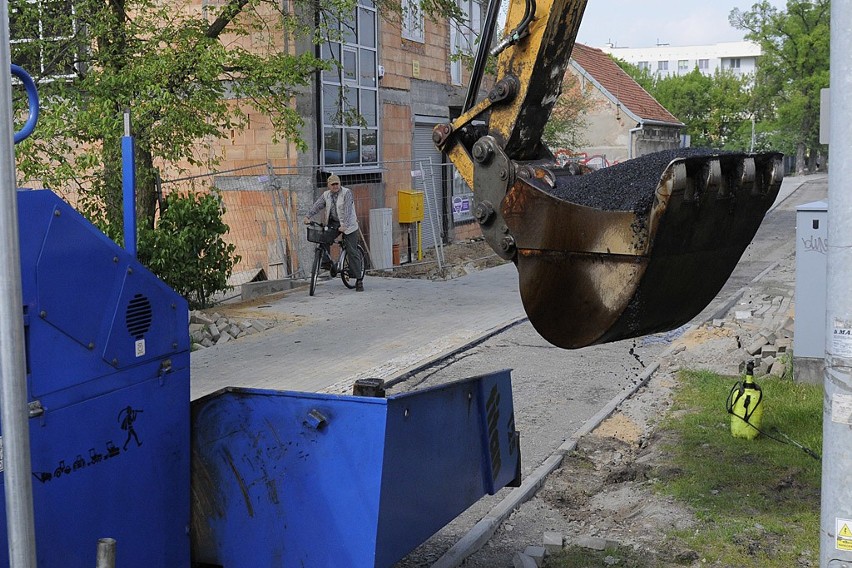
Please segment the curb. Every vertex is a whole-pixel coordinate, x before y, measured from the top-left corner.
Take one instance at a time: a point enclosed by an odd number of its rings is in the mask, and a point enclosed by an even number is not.
[[[575,449],[579,439],[591,432],[613,413],[618,406],[631,396],[640,388],[646,385],[652,375],[659,367],[659,362],[655,362],[644,371],[633,386],[624,390],[611,400],[597,413],[587,421],[568,439],[564,442],[531,474],[524,480],[520,486],[514,489],[494,507],[465,535],[432,565],[432,568],[456,568],[468,557],[485,545],[503,521],[518,507],[532,497],[543,484],[547,476],[560,466],[565,455]]]

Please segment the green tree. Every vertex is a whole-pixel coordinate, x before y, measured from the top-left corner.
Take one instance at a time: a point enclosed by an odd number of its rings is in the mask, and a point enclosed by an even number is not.
[[[829,85],[829,42],[830,0],[788,0],[786,11],[779,11],[765,0],[754,4],[750,11],[733,10],[729,17],[730,25],[747,32],[745,37],[761,45],[762,55],[759,59],[755,85],[755,108],[761,120],[772,120],[771,142],[779,149],[796,155],[796,171],[801,172],[813,167],[819,155],[828,151],[819,142],[820,90]]]
[[[623,61],[618,61],[619,65],[672,114],[685,124],[685,133],[690,134],[692,146],[744,150],[750,149],[750,134],[752,110],[751,77],[738,75],[728,70],[717,71],[711,76],[703,74],[696,68],[684,75],[672,75],[658,78],[646,71]],[[743,132],[748,132],[748,138],[743,138]]]
[[[239,262],[239,256],[234,255],[235,245],[226,243],[222,238],[230,229],[222,220],[224,209],[217,193],[176,193],[168,196],[156,230],[144,228],[140,231],[139,250],[139,259],[176,291],[186,298],[192,309],[207,308],[216,292],[228,289],[227,281],[235,264]]]
[[[156,207],[155,167],[165,165],[215,166],[218,160],[209,153],[207,140],[223,138],[247,127],[250,109],[270,118],[276,140],[286,140],[306,148],[300,134],[305,123],[293,104],[294,97],[309,90],[318,69],[330,69],[336,62],[317,58],[317,46],[329,39],[339,39],[354,23],[357,0],[225,0],[207,3],[191,0],[10,0],[10,20],[13,60],[28,69],[38,84],[43,109],[36,133],[17,148],[19,170],[25,179],[38,180],[61,193],[78,193],[78,207],[115,239],[122,231],[120,140],[123,133],[123,110],[131,109],[136,146],[137,214],[141,226],[153,227]],[[429,17],[461,14],[451,0],[420,0],[420,9]],[[398,19],[403,10],[399,0],[380,0],[379,13],[387,19]]]
[[[586,144],[584,136],[587,128],[585,113],[593,107],[594,103],[589,94],[592,88],[590,83],[584,92],[577,77],[572,72],[567,72],[562,86],[562,92],[552,110],[550,119],[544,128],[542,139],[552,151],[561,148],[575,149]]]

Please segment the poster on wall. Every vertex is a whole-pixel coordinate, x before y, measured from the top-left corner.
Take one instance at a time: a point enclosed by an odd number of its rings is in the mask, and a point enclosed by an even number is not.
[[[468,195],[454,195],[452,199],[452,204],[453,218],[454,222],[458,222],[467,221],[473,219],[472,211],[473,205],[473,194],[469,193]]]

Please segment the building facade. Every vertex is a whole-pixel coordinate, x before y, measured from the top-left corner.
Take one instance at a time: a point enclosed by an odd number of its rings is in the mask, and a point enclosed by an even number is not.
[[[727,71],[744,75],[754,74],[756,67],[756,62],[762,52],[758,44],[746,41],[740,42],[728,42],[706,45],[682,46],[659,45],[654,47],[624,48],[610,45],[600,49],[606,53],[659,76],[684,75],[696,69],[706,75],[712,75],[717,71]]]
[[[618,66],[613,59],[602,50],[589,47],[578,43],[574,48],[568,72],[575,75],[580,84],[580,92],[592,100],[584,116],[587,126],[584,137],[587,145],[572,150],[592,166],[597,167],[610,165],[653,152],[677,148],[681,145],[680,133],[684,125]]]

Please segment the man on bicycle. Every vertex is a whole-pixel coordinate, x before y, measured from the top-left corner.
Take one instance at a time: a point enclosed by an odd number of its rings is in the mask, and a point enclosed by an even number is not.
[[[331,174],[327,180],[328,190],[324,191],[308,211],[304,220],[305,224],[309,224],[311,218],[322,210],[326,211],[324,224],[331,230],[336,230],[343,233],[343,243],[346,248],[349,261],[350,275],[357,279],[355,291],[364,291],[363,280],[357,277],[361,274],[363,260],[358,252],[358,225],[353,194],[349,189],[341,185],[339,177],[335,174]]]

